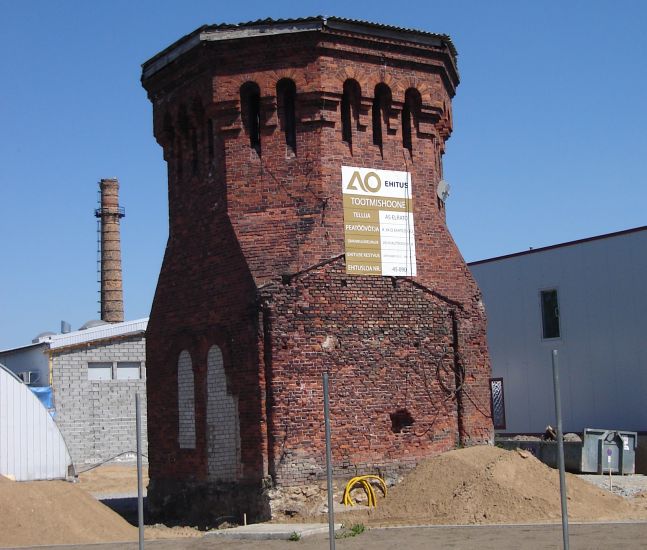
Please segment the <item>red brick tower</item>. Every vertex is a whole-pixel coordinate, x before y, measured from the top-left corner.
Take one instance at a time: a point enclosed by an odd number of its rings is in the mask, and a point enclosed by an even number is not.
[[[168,164],[170,233],[147,332],[148,412],[151,511],[158,515],[181,514],[207,524],[219,516],[245,512],[256,519],[309,504],[292,499],[308,484],[316,500],[318,484],[326,477],[321,375],[330,372],[334,474],[345,480],[360,472],[377,472],[393,478],[423,458],[461,445],[491,441],[485,318],[479,292],[447,229],[443,201],[438,192],[444,147],[451,130],[451,102],[458,80],[455,49],[447,36],[337,18],[312,18],[200,27],[144,64],[142,81],[154,106],[154,132]]]

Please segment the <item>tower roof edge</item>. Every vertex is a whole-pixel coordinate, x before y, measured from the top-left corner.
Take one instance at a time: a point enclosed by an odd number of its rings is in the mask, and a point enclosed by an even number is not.
[[[235,24],[226,23],[202,26],[178,40],[142,64],[142,81],[151,76],[182,55],[201,43],[206,42],[230,40],[301,32],[344,31],[390,39],[395,39],[417,44],[429,46],[446,47],[455,66],[457,59],[457,51],[449,35],[373,22],[330,16],[318,16],[290,19],[263,19]]]

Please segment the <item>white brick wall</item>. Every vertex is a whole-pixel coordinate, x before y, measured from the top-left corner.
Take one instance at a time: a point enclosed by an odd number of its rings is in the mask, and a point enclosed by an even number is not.
[[[227,380],[223,364],[223,358],[220,348],[214,345],[209,350],[207,362],[207,431],[208,474],[211,478],[226,481],[236,480],[238,476],[240,467],[240,433],[237,397],[230,394],[227,390]]]
[[[195,423],[195,403],[194,376],[191,357],[188,351],[185,350],[180,353],[178,360],[178,402],[179,424],[178,440],[180,448],[194,449],[196,444]]]
[[[136,450],[135,417],[135,393],[139,393],[142,406],[143,453],[147,454],[146,423],[145,341],[142,334],[52,351],[52,383],[56,413],[55,419],[64,437],[74,463],[78,465],[100,462],[120,453]],[[88,362],[107,362],[115,365],[121,361],[141,363],[141,380],[88,380]]]

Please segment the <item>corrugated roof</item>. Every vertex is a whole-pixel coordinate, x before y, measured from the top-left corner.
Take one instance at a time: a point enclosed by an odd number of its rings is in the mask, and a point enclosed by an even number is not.
[[[278,19],[268,18],[234,24],[229,24],[225,23],[205,26],[202,30],[228,30],[248,27],[269,26],[297,24],[314,22],[318,22],[325,26],[331,23],[346,23],[376,29],[399,32],[414,35],[431,37],[440,40],[446,44],[455,58],[458,55],[455,47],[449,35],[436,33],[415,29],[362,20],[331,16],[318,15],[308,17],[296,18]]]
[[[449,35],[361,20],[330,16],[317,15],[309,17],[286,19],[276,19],[268,18],[234,24],[225,23],[202,26],[178,40],[151,58],[143,64],[143,78],[150,76],[169,63],[201,42],[205,41],[240,38],[258,35],[322,30],[326,28],[371,34],[389,38],[404,40],[426,44],[433,44],[437,42],[447,47],[455,65],[458,54],[455,47]]]
[[[81,330],[72,331],[68,333],[56,334],[41,337],[38,342],[15,348],[12,348],[0,351],[2,353],[14,351],[42,345],[48,345],[50,349],[57,349],[79,344],[110,338],[145,332],[149,318],[147,318],[117,323],[109,323]]]
[[[75,331],[63,334],[58,334],[51,336],[45,337],[44,341],[49,342],[51,349],[56,349],[88,342],[132,334],[141,332],[145,332],[149,318],[144,318],[138,320],[128,321],[117,323],[112,323]]]

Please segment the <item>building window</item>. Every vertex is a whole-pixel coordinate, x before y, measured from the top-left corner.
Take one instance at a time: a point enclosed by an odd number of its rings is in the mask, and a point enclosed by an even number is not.
[[[117,380],[136,380],[140,379],[141,363],[139,362],[117,362],[116,376]]]
[[[250,147],[260,153],[261,144],[260,129],[260,88],[255,82],[247,82],[240,87],[241,109],[241,113],[244,127],[245,127],[249,136],[250,143]]]
[[[185,449],[195,449],[196,444],[195,423],[195,402],[194,375],[191,357],[188,351],[185,350],[180,353],[177,364],[178,388],[178,439],[179,447]]]
[[[403,147],[408,150],[411,155],[412,153],[413,146],[412,139],[412,129],[416,129],[420,111],[421,101],[420,93],[414,88],[409,88],[405,94],[405,99],[402,112],[402,135]]]
[[[373,139],[373,143],[382,149],[383,141],[383,125],[386,125],[388,130],[388,115],[391,103],[391,91],[389,87],[383,83],[379,83],[375,88],[372,110]]]
[[[286,144],[296,153],[296,84],[290,79],[281,79],[277,84],[277,96],[279,119],[285,135]]]
[[[112,380],[112,362],[88,362],[88,380],[95,381]]]
[[[408,150],[411,155],[412,152],[412,143],[411,120],[411,109],[409,103],[405,101],[402,112],[402,137],[403,147]]]
[[[560,338],[560,333],[559,310],[557,290],[555,289],[541,291],[541,302],[542,320],[543,338],[547,339]]]
[[[341,106],[342,140],[352,146],[352,129],[353,121],[357,122],[359,115],[359,106],[361,95],[360,85],[354,79],[349,79],[344,82],[343,89],[343,93]]]
[[[502,430],[506,429],[505,407],[504,394],[503,378],[490,378],[491,402],[491,412],[494,429]]]

